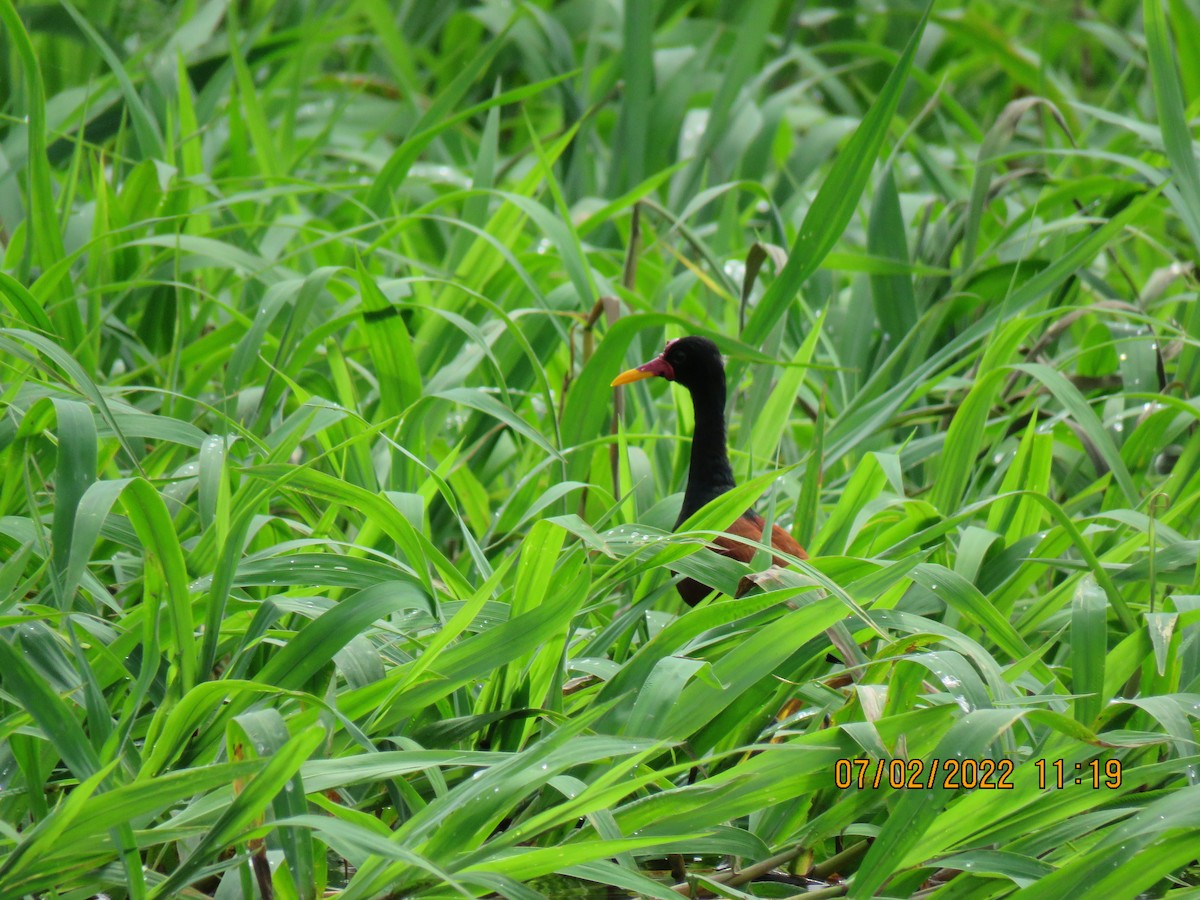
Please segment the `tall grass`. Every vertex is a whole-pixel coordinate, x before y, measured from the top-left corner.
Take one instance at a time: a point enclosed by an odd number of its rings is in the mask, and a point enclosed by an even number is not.
[[[0,897],[539,896],[564,891],[562,876],[651,897],[781,895],[991,897],[1195,896],[1200,815],[1195,721],[1200,714],[1200,319],[1195,262],[1200,244],[1200,13],[1190,0],[1025,4],[550,3],[354,2],[19,4],[2,0],[0,148]],[[614,394],[612,375],[684,332],[711,335],[729,356],[731,452],[742,485],[670,536],[686,466],[690,405],[661,381]],[[811,555],[731,599],[748,568],[702,550],[706,538],[751,503],[801,538]],[[985,759],[1012,766],[1008,790],[953,788],[932,776],[934,763]],[[722,586],[727,595],[682,609],[671,571]],[[837,786],[853,758],[869,776]]]

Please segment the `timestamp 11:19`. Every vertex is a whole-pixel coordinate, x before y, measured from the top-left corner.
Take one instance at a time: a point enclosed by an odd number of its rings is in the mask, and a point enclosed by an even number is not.
[[[1117,759],[1101,760],[1097,759],[1068,766],[1062,759],[1050,760],[1038,759],[1033,762],[1038,774],[1039,789],[1044,789],[1048,787],[1063,788],[1065,784],[1088,785],[1096,789],[1103,788],[1115,789],[1120,787],[1122,779],[1122,762]]]

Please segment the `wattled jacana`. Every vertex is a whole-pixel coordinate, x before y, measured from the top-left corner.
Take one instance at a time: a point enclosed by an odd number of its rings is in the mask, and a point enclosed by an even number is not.
[[[690,336],[668,341],[662,354],[641,366],[621,373],[612,383],[613,387],[656,376],[678,383],[690,391],[694,409],[694,427],[687,484],[676,528],[707,503],[735,486],[727,451],[725,418],[726,386],[723,359],[715,343],[703,337]],[[728,534],[763,543],[764,518],[749,508],[725,530]],[[751,562],[755,549],[740,541],[722,536],[714,540],[716,552],[742,562]],[[773,525],[770,544],[775,549],[804,559],[808,556],[790,534],[778,525]],[[677,588],[683,600],[690,605],[698,604],[713,588],[686,577],[678,583]],[[787,560],[775,556],[776,565],[788,565]]]

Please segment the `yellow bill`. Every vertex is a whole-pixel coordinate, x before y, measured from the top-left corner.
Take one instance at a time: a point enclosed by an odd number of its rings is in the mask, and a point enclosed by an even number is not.
[[[657,373],[650,371],[645,371],[644,368],[635,368],[626,371],[617,376],[612,382],[610,386],[615,387],[654,377]]]

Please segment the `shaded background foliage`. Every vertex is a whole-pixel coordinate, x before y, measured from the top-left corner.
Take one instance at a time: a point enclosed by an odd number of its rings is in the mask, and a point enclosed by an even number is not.
[[[1185,896],[1196,882],[1197,567],[1200,181],[1194,130],[1200,87],[1200,11],[1193,0],[1067,4],[522,3],[244,2],[21,4],[3,0],[0,260],[0,892],[7,896],[483,895],[537,897],[551,873],[653,896],[678,896],[650,867],[732,895],[797,891],[749,879],[783,865],[830,896]],[[615,372],[689,331],[714,337],[729,355],[732,460],[743,485],[671,537],[692,409],[680,393],[644,382],[621,397],[607,386]],[[752,595],[680,611],[670,569],[734,590],[747,568],[696,550],[751,501],[808,546],[813,561],[759,576]],[[1013,762],[1012,790],[836,786],[836,762],[984,758]]]

